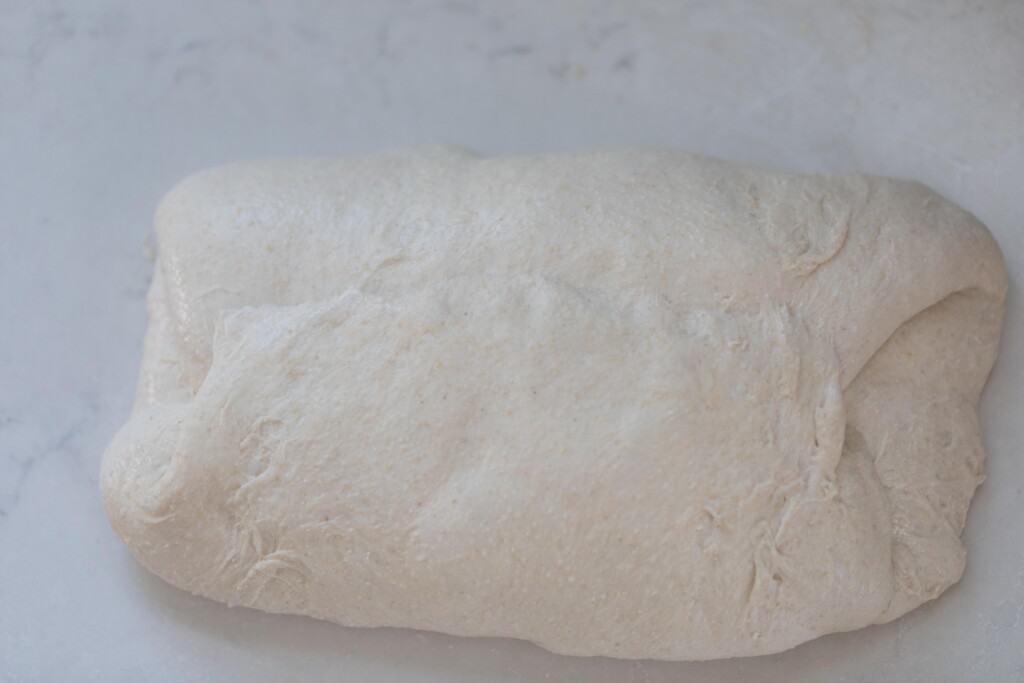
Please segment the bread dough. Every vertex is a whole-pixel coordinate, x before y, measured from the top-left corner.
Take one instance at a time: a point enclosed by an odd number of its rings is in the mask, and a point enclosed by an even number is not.
[[[856,175],[819,176],[772,172],[677,153],[629,152],[485,158],[454,148],[428,148],[349,158],[241,163],[202,172],[183,181],[161,202],[156,219],[159,248],[137,406],[105,455],[101,480],[109,520],[143,565],[176,586],[219,601],[359,626],[394,626],[527,639],[556,652],[633,658],[704,659],[777,652],[817,636],[890,620],[941,593],[961,576],[966,554],[959,538],[984,457],[975,406],[996,354],[1006,281],[998,248],[979,221],[917,183]]]

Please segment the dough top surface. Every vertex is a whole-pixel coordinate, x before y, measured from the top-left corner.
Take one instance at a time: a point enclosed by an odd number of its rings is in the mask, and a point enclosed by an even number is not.
[[[705,660],[778,651],[823,634],[889,620],[938,595],[961,576],[965,555],[959,537],[984,458],[975,405],[995,356],[1006,285],[998,248],[975,218],[916,183],[863,176],[814,176],[763,171],[687,154],[634,152],[482,158],[454,148],[427,148],[352,158],[242,163],[196,173],[170,192],[157,212],[159,256],[150,297],[150,321],[135,413],[105,455],[102,484],[111,521],[143,564],[176,586],[225,602],[367,626],[407,626],[459,634],[517,636],[562,653]]]

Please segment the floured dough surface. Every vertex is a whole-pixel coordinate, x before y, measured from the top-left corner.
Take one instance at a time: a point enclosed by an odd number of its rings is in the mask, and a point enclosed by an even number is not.
[[[103,458],[102,486],[109,518],[141,563],[171,583],[214,600],[362,626],[394,626],[529,639],[557,653],[704,660],[780,651],[817,636],[894,619],[957,582],[966,561],[960,535],[984,457],[975,406],[996,353],[1006,283],[998,248],[976,219],[916,183],[869,177],[772,173],[689,155],[645,152],[483,158],[452,148],[428,148],[355,158],[245,163],[205,171],[185,180],[164,199],[157,214],[159,257],[150,297],[150,320],[136,409]]]

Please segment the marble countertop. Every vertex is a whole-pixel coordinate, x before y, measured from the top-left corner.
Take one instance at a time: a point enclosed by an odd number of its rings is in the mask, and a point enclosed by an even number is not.
[[[356,0],[342,2],[57,0],[0,2],[0,681],[679,681],[1024,681],[1024,324],[1018,286],[1024,259],[1024,3],[995,1],[755,2]],[[686,149],[772,166],[820,170],[852,169],[919,179],[977,214],[998,237],[1013,280],[1002,353],[983,401],[982,417],[989,451],[988,476],[973,505],[966,535],[970,561],[964,580],[940,599],[891,624],[823,638],[774,657],[692,664],[561,657],[523,642],[449,637],[406,630],[362,630],[226,607],[179,592],[138,568],[106,522],[97,491],[99,457],[130,409],[145,323],[143,299],[152,271],[146,255],[152,212],[160,195],[190,170],[238,158],[339,153],[427,142],[456,142],[487,152],[649,145]]]

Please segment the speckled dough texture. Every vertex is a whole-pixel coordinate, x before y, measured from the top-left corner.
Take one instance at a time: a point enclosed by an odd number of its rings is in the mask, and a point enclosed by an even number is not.
[[[978,220],[917,183],[856,175],[822,176],[770,172],[679,153],[625,152],[484,158],[453,148],[426,148],[347,158],[242,163],[196,173],[166,195],[155,218],[159,244],[137,405],[104,457],[101,484],[110,521],[142,564],[177,587],[226,603],[362,626],[402,626],[459,634],[522,637],[556,652],[633,658],[706,659],[777,652],[823,634],[888,621],[937,596],[961,576],[966,558],[960,535],[985,456],[975,407],[997,350],[1006,280],[998,248]]]

